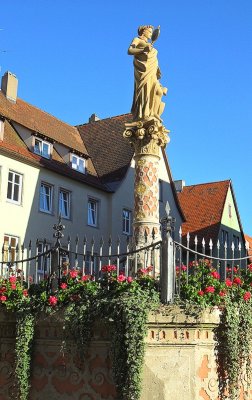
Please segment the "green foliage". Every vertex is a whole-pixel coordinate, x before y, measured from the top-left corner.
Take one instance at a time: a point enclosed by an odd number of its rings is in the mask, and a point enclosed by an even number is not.
[[[219,306],[222,311],[221,318],[221,322],[216,332],[216,337],[217,361],[218,367],[220,399],[237,400],[240,398],[240,390],[242,386],[245,395],[249,396],[249,388],[251,381],[251,361],[250,357],[251,353],[252,333],[252,264],[245,269],[239,269],[239,267],[227,268],[225,281],[220,281],[220,277],[218,272],[207,259],[191,263],[189,270],[184,266],[177,267],[177,283],[180,288],[181,298],[188,304],[196,304],[202,307]]]
[[[48,282],[44,281],[33,285],[28,290],[24,288],[20,277],[13,276],[0,282],[0,301],[7,310],[16,312],[17,318],[17,324],[16,345],[15,349],[16,359],[15,373],[19,400],[27,400],[29,396],[31,363],[32,357],[32,347],[34,336],[35,319],[44,313],[49,315],[63,310],[63,328],[65,332],[65,343],[69,337],[69,333],[74,336],[79,354],[83,357],[90,341],[94,322],[98,320],[106,322],[111,334],[111,344],[114,376],[119,398],[123,400],[139,400],[141,388],[141,375],[144,353],[144,340],[148,315],[149,311],[159,304],[159,297],[155,282],[151,275],[151,267],[139,271],[136,280],[130,277],[126,278],[122,273],[117,276],[115,266],[110,265],[102,267],[102,278],[96,283],[91,276],[82,276],[78,270],[71,270],[64,273],[58,290],[50,294]]]
[[[30,370],[31,360],[32,346],[34,335],[35,316],[31,314],[29,309],[20,309],[17,313],[17,327],[16,340],[15,351],[16,357],[15,374],[18,385],[19,396],[18,397],[19,400],[26,400],[28,399],[30,384]]]

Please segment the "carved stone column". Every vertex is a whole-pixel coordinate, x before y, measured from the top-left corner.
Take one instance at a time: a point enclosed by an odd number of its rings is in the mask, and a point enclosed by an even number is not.
[[[126,124],[125,125],[124,137],[128,139],[133,146],[135,151],[135,173],[134,198],[133,234],[138,240],[139,245],[146,243],[146,233],[151,239],[151,235],[154,231],[157,241],[160,236],[159,209],[159,170],[160,148],[165,146],[169,140],[167,136],[168,131],[157,118],[153,118],[147,121],[138,121]]]

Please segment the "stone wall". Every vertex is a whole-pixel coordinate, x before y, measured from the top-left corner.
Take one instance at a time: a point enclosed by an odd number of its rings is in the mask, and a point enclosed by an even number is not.
[[[179,308],[171,307],[150,316],[148,334],[146,338],[147,347],[143,375],[143,388],[141,400],[218,400],[218,384],[214,353],[214,330],[217,326],[219,321],[219,311],[206,312],[199,318],[188,316]],[[87,353],[81,360],[76,350],[76,343],[70,342],[68,351],[62,351],[62,324],[60,319],[47,317],[41,320],[36,329],[36,338],[33,358],[31,400],[88,400],[117,399],[113,382],[108,333],[98,324],[94,331],[92,343]],[[13,374],[14,356],[15,322],[13,315],[0,313],[0,344],[1,348],[0,369],[0,400],[6,400],[13,399]]]

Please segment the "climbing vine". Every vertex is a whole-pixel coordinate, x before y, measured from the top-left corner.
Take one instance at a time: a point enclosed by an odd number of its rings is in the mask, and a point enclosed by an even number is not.
[[[17,328],[15,350],[16,357],[15,374],[18,387],[19,394],[18,398],[21,400],[25,400],[28,398],[30,386],[31,361],[32,355],[32,346],[34,335],[35,318],[33,314],[26,312],[29,310],[23,310],[18,312],[17,313]]]

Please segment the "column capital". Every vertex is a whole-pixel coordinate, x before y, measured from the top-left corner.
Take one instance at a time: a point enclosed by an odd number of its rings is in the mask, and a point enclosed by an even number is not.
[[[123,136],[133,145],[135,152],[135,157],[145,155],[151,155],[159,157],[160,147],[165,147],[170,140],[167,135],[169,132],[159,120],[153,117],[151,120],[145,121],[140,120],[125,124],[125,130]]]

